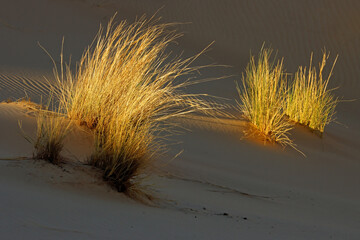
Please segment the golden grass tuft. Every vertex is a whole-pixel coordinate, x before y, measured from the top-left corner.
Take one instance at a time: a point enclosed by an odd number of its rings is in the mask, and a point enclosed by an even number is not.
[[[49,111],[48,109],[49,103],[46,107],[32,103],[35,107],[32,109],[35,110],[37,127],[35,139],[22,132],[25,139],[29,142],[34,145],[33,159],[42,159],[54,164],[58,164],[62,162],[63,159],[61,155],[61,151],[63,150],[63,142],[65,138],[68,134],[70,130],[71,122],[62,114],[60,110],[55,111]],[[20,121],[19,126],[21,130],[23,129]]]
[[[54,164],[58,164],[62,161],[61,152],[63,148],[63,142],[69,131],[70,123],[65,117],[60,115],[47,112],[49,111],[40,110],[38,113],[36,118],[37,122],[37,134],[36,139],[34,142],[34,147],[35,149],[33,158],[38,159],[42,159]]]
[[[285,115],[284,108],[286,103],[287,85],[286,76],[283,71],[283,60],[279,61],[275,64],[274,60],[271,60],[272,49],[262,48],[256,61],[254,56],[251,56],[250,61],[242,78],[243,89],[240,89],[237,83],[237,89],[240,99],[238,106],[244,117],[249,121],[251,125],[250,129],[247,133],[259,135],[263,140],[274,143],[278,143],[284,146],[286,145],[295,146],[289,136],[289,132],[292,128],[291,124],[285,119]]]
[[[74,75],[68,66],[59,73],[55,71],[58,80],[60,92],[59,97],[60,101],[65,107],[67,116],[81,125],[85,125],[93,130],[95,138],[95,149],[90,158],[90,163],[104,171],[104,179],[111,183],[117,190],[131,195],[136,191],[136,187],[151,159],[163,150],[163,136],[172,132],[172,124],[170,119],[199,111],[208,112],[212,110],[210,104],[203,100],[200,95],[183,93],[180,89],[192,83],[187,80],[180,82],[178,77],[196,72],[200,67],[189,67],[198,56],[183,60],[179,58],[171,59],[165,51],[169,44],[181,35],[170,29],[174,24],[161,24],[152,18],[147,20],[143,17],[131,24],[124,21],[116,25],[111,19],[105,31],[101,27],[93,43],[84,53]]]
[[[294,80],[289,90],[287,100],[286,113],[290,120],[307,126],[311,129],[320,132],[321,135],[324,131],[325,126],[334,120],[335,108],[339,100],[333,96],[332,91],[328,89],[328,85],[337,57],[335,60],[327,78],[323,80],[323,71],[329,55],[324,52],[321,63],[320,62],[318,73],[315,67],[312,67],[312,55],[311,53],[310,64],[308,69],[301,67],[298,70],[295,75]]]

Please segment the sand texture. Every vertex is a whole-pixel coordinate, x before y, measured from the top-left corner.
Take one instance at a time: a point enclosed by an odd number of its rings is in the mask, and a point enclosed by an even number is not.
[[[360,239],[360,99],[360,1],[321,0],[317,1],[269,0],[180,1],[112,0],[14,0],[2,2],[0,9],[0,234],[0,239],[355,239]],[[59,167],[32,158],[33,147],[24,138],[18,126],[21,121],[25,133],[33,137],[36,129],[33,106],[26,101],[12,102],[23,97],[39,104],[49,95],[49,82],[55,81],[52,74],[53,63],[47,54],[40,48],[39,44],[48,51],[59,64],[62,38],[65,37],[64,54],[66,59],[72,58],[72,69],[97,32],[100,23],[105,24],[117,11],[117,20],[132,20],[144,14],[150,16],[160,8],[158,15],[163,17],[162,21],[186,23],[178,26],[184,37],[171,47],[175,54],[183,51],[184,56],[193,56],[215,40],[209,51],[198,59],[195,65],[216,63],[229,66],[206,69],[201,72],[203,78],[229,76],[223,79],[190,87],[185,91],[210,94],[228,99],[225,103],[235,105],[236,91],[234,81],[239,81],[249,59],[250,53],[257,53],[263,43],[277,50],[279,56],[283,56],[286,71],[293,74],[299,65],[308,65],[311,52],[314,52],[314,63],[321,59],[321,51],[324,47],[331,52],[330,61],[340,54],[330,82],[331,88],[340,87],[333,92],[344,101],[337,106],[336,120],[325,128],[324,136],[320,138],[301,126],[296,126],[290,136],[307,158],[294,149],[262,144],[253,139],[244,139],[243,131],[246,126],[243,121],[205,117],[191,117],[178,120],[188,129],[172,138],[178,143],[155,163],[154,173],[147,181],[157,199],[155,206],[148,206],[133,200],[115,191],[102,181],[100,172],[84,164],[91,151],[93,138],[80,129],[75,129],[66,140],[64,155],[68,163]],[[183,150],[183,154],[172,160],[172,156]]]

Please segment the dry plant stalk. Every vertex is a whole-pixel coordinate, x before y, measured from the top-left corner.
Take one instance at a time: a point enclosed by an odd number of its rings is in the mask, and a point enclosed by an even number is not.
[[[272,52],[271,49],[262,48],[258,56],[257,63],[252,55],[246,69],[245,76],[242,77],[243,89],[241,89],[237,84],[237,89],[240,99],[237,106],[243,115],[251,124],[251,128],[247,133],[259,135],[264,141],[275,142],[284,146],[289,145],[295,147],[292,141],[288,136],[292,126],[285,118],[284,108],[286,103],[287,84],[286,80],[286,76],[283,71],[283,60],[279,61],[275,65],[274,61],[270,60]]]
[[[104,179],[108,181],[120,191],[132,196],[140,179],[153,156],[161,152],[164,146],[161,139],[164,134],[172,131],[170,119],[198,111],[207,112],[212,112],[211,104],[202,99],[201,95],[182,93],[180,89],[192,83],[187,80],[182,82],[177,81],[178,77],[196,72],[200,67],[190,67],[190,65],[200,54],[186,60],[172,59],[164,52],[168,45],[181,35],[169,29],[174,24],[160,24],[151,17],[149,21],[142,17],[133,24],[129,24],[124,21],[116,26],[111,19],[105,31],[101,27],[91,46],[84,53],[74,75],[68,66],[59,73],[56,71],[60,92],[59,96],[61,104],[65,106],[68,117],[81,125],[85,125],[94,131],[95,139],[95,150],[90,158],[90,162],[104,171]]]
[[[319,71],[317,72],[316,68],[312,66],[312,58],[313,54],[311,54],[309,69],[301,67],[298,70],[295,75],[294,81],[288,93],[287,101],[286,112],[290,120],[304,125],[313,130],[319,131],[321,135],[324,131],[325,126],[334,120],[335,108],[338,102],[338,98],[335,98],[332,94],[332,90],[327,89],[328,85],[337,57],[334,61],[333,65],[327,79],[323,79],[323,71],[329,55],[324,52],[321,63],[319,63]]]
[[[70,127],[70,122],[64,116],[60,114],[55,112],[55,113],[44,110],[39,110],[36,117],[37,127],[36,140],[33,141],[34,147],[35,149],[33,158],[38,159],[42,159],[54,164],[58,164],[62,161],[61,152],[63,148],[63,142],[69,131]]]
[[[23,136],[28,142],[34,146],[33,159],[42,159],[54,164],[58,164],[62,162],[61,152],[63,148],[63,142],[65,138],[68,134],[70,130],[71,123],[62,112],[60,106],[56,111],[52,111],[48,110],[51,100],[51,96],[46,106],[40,104],[40,105],[30,102],[26,102],[34,111],[36,115],[36,120],[37,126],[35,139],[31,137],[24,132],[22,128],[22,124],[19,120],[19,126]],[[52,91],[49,95],[52,96]]]

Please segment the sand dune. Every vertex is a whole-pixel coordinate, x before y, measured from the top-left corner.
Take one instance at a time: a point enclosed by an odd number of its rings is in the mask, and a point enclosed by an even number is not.
[[[101,180],[99,173],[84,164],[91,151],[92,138],[78,128],[66,140],[64,153],[68,163],[60,167],[32,159],[32,146],[21,135],[18,125],[20,119],[25,133],[34,134],[36,124],[33,112],[25,103],[0,103],[0,239],[164,239],[360,239],[360,141],[360,101],[339,103],[336,116],[341,124],[333,123],[326,127],[324,137],[320,138],[300,126],[296,126],[291,136],[306,158],[293,149],[263,144],[253,140],[243,138],[244,122],[237,120],[192,117],[178,120],[189,130],[173,138],[178,144],[170,147],[169,152],[156,161],[154,173],[147,181],[157,198],[156,207],[143,205],[115,192]],[[96,33],[100,22],[105,23],[117,11],[118,20],[126,19],[130,21],[143,14],[151,15],[163,6],[158,14],[167,22],[192,22],[178,27],[185,34],[172,49],[177,53],[183,50],[186,57],[200,51],[211,42],[215,41],[210,50],[195,63],[200,65],[212,63],[225,64],[234,67],[206,69],[202,73],[202,77],[232,76],[225,79],[190,87],[185,90],[211,94],[229,99],[227,103],[232,104],[237,96],[234,80],[239,80],[249,58],[250,51],[257,53],[264,41],[278,51],[278,56],[284,56],[287,72],[295,72],[299,65],[308,65],[311,52],[314,51],[316,62],[320,59],[323,46],[331,52],[331,59],[340,54],[331,81],[331,87],[340,87],[333,93],[344,99],[359,99],[360,77],[360,1],[284,1],[236,1],[232,0],[218,1],[143,1],[81,0],[77,1],[18,0],[5,2],[0,9],[0,101],[14,100],[28,96],[33,101],[39,104],[49,91],[47,80],[53,81],[51,60],[38,45],[38,41],[51,53],[58,64],[62,39],[65,35],[64,53],[66,58],[72,57],[72,68]],[[171,158],[182,150],[182,154],[175,159]]]
[[[182,27],[186,33],[184,40],[188,47],[195,51],[215,39],[216,43],[213,49],[208,55],[217,60],[239,67],[238,71],[241,72],[248,60],[250,50],[256,53],[264,41],[279,51],[279,56],[284,56],[286,63],[286,68],[293,73],[299,64],[307,65],[312,51],[318,54],[317,59],[321,57],[321,49],[325,47],[333,54],[333,58],[339,53],[339,61],[333,78],[337,80],[332,84],[343,85],[347,91],[351,91],[348,87],[360,85],[357,77],[360,48],[358,43],[360,18],[357,11],[360,7],[359,2],[355,1],[288,1],[284,0],[280,1],[236,1],[226,0],[221,5],[214,1],[195,1],[184,3],[173,1],[157,1],[153,2],[141,1],[135,1],[137,4],[130,4],[131,0],[126,2],[129,4],[118,4],[127,10],[119,11],[120,15],[129,15],[135,12],[145,12],[149,14],[164,6],[160,13],[168,21],[192,22]],[[108,1],[109,6],[113,6],[117,6],[116,1]]]

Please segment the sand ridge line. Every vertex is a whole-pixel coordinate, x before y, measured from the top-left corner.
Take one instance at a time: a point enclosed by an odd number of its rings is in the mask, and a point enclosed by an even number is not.
[[[259,195],[252,194],[244,192],[228,187],[212,183],[205,181],[177,176],[173,174],[168,173],[168,174],[160,176],[160,177],[164,177],[170,179],[177,179],[183,181],[192,182],[207,185],[216,188],[222,189],[224,191],[211,190],[207,190],[213,192],[228,193],[232,193],[237,194],[251,198],[263,199],[267,199],[272,200],[272,197]]]
[[[175,120],[174,121],[180,122],[185,125],[189,127],[194,127],[202,129],[210,130],[228,133],[230,132],[234,133],[243,133],[244,129],[247,127],[248,123],[247,121],[238,119],[222,118],[212,117],[202,116],[191,115],[187,116],[182,116]]]
[[[69,232],[74,233],[85,234],[90,235],[89,233],[83,232],[76,230],[61,228],[56,227],[52,227],[41,224],[38,223],[33,220],[28,221],[33,225],[38,227],[53,231],[62,232]]]

